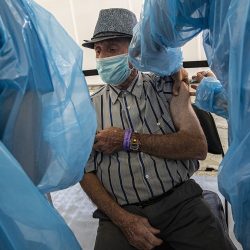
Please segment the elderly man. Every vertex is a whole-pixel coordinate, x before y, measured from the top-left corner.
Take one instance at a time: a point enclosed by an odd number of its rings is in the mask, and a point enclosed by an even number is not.
[[[205,159],[207,151],[207,145],[203,132],[191,106],[188,89],[185,83],[181,83],[180,91],[178,96],[172,96],[172,78],[167,76],[163,78],[150,74],[143,74],[137,71],[128,61],[128,48],[132,35],[132,30],[137,20],[133,13],[125,9],[106,9],[100,11],[93,38],[82,45],[94,49],[96,53],[97,69],[102,80],[107,84],[94,94],[92,98],[97,114],[98,124],[98,130],[92,154],[86,167],[81,186],[98,208],[94,216],[100,219],[95,246],[95,250],[148,249],[221,249],[234,249],[219,223],[212,214],[202,197],[202,189],[190,177],[198,168],[198,159]]]

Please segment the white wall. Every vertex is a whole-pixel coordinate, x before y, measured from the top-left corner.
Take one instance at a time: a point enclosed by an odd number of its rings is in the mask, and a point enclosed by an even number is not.
[[[98,16],[99,10],[106,8],[125,8],[129,9],[135,13],[139,19],[141,8],[144,0],[34,0],[39,4],[45,8],[53,14],[61,24],[77,43],[80,47],[84,39],[91,39]],[[203,49],[200,36],[185,45],[183,49],[184,61],[202,60],[206,59]],[[96,69],[95,59],[95,55],[93,50],[82,47],[84,53],[83,66],[84,70],[92,69]],[[92,77],[87,79],[88,83],[92,83],[96,82],[97,84],[101,82],[99,77]],[[198,70],[190,70],[191,74]]]
[[[36,2],[51,12],[68,32],[77,43],[80,47],[84,39],[90,39],[93,35],[94,29],[98,16],[100,9],[116,7],[119,8],[125,8],[129,9],[134,12],[137,16],[139,18],[140,11],[142,3],[142,0],[102,0],[36,0]],[[84,60],[83,69],[96,69],[95,60],[95,56],[92,50],[83,48],[84,52]]]

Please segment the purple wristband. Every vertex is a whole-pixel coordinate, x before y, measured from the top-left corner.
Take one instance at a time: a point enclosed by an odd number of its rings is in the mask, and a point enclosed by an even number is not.
[[[130,129],[126,129],[124,135],[123,144],[123,148],[125,151],[129,151],[130,147],[130,141],[132,133],[132,130]]]

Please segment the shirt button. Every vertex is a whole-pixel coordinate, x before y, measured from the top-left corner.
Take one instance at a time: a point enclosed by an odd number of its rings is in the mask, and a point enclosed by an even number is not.
[[[157,122],[157,126],[160,126],[162,124],[159,122]]]
[[[145,175],[146,179],[149,179],[149,175]]]

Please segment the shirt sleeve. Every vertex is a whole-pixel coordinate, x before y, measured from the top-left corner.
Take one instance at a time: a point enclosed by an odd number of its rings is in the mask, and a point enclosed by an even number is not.
[[[163,77],[157,76],[153,74],[151,76],[151,80],[154,84],[154,86],[157,92],[162,99],[162,100],[166,100],[169,104],[170,103],[173,93],[173,80],[171,76],[167,76]]]
[[[97,151],[93,150],[92,151],[85,167],[84,172],[85,173],[95,172],[97,171],[96,164],[96,152]]]

